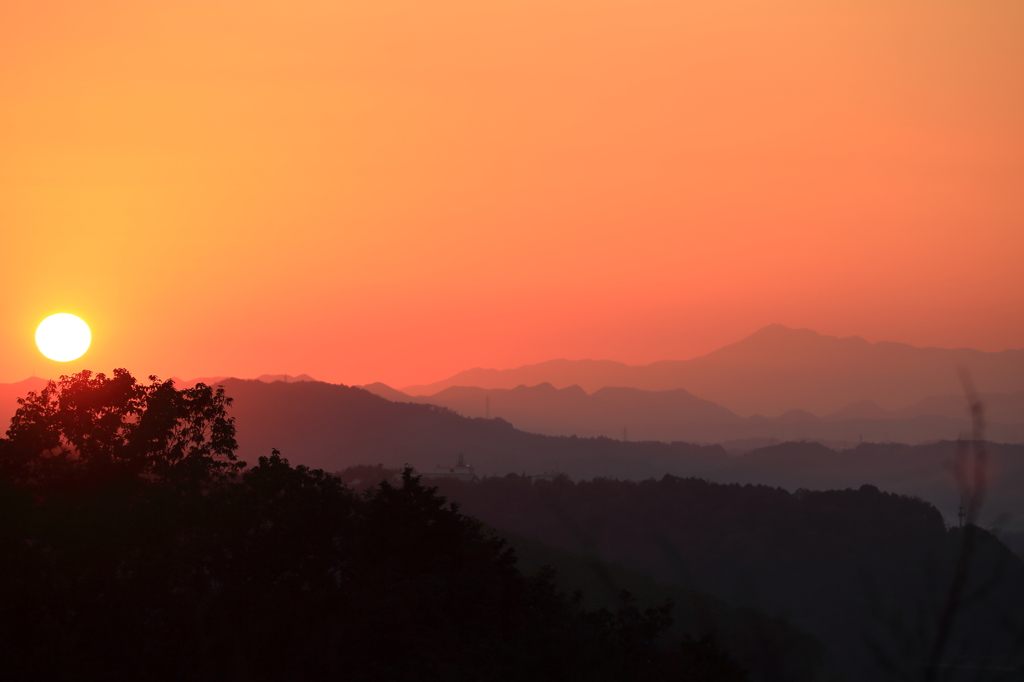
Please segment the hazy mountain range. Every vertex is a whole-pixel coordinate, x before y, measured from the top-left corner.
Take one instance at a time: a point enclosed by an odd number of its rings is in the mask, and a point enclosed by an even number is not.
[[[945,350],[892,343],[869,343],[858,337],[842,339],[771,324],[739,342],[688,361],[663,361],[644,366],[630,366],[612,361],[558,360],[506,370],[469,369],[441,382],[399,391],[378,382],[363,387],[391,401],[430,403],[470,417],[500,417],[525,432],[561,436],[602,436],[619,439],[727,443],[730,450],[744,450],[782,440],[818,440],[839,447],[865,441],[914,443],[955,438],[971,429],[959,370],[967,369],[985,405],[988,437],[998,441],[1016,442],[1024,438],[1024,349],[991,353],[968,349]],[[7,420],[17,407],[13,400],[43,386],[43,379],[34,378],[13,384],[0,384],[0,419]],[[309,375],[264,375],[256,379],[265,383],[315,382]],[[223,383],[227,377],[214,376],[175,381],[180,385]]]
[[[870,400],[854,403],[821,418],[802,410],[792,410],[777,417],[742,417],[715,403],[694,396],[685,390],[648,391],[632,388],[606,387],[589,394],[578,386],[559,389],[548,383],[530,387],[522,386],[511,389],[486,389],[474,387],[450,387],[430,396],[410,396],[379,383],[363,387],[390,400],[440,405],[470,417],[499,417],[528,432],[562,436],[602,436],[619,439],[729,443],[757,439],[793,440],[804,439],[828,441],[840,444],[893,441],[912,443],[956,438],[970,431],[968,404],[963,394],[932,397],[900,410],[887,411]],[[1016,442],[1024,437],[1024,391],[1012,394],[979,394],[986,410],[987,434],[995,440]],[[735,448],[743,449],[743,444],[735,443]]]
[[[987,393],[1015,393],[1024,390],[1024,349],[991,353],[968,349],[917,348],[906,344],[888,342],[870,343],[859,337],[840,338],[822,335],[807,329],[792,329],[772,324],[742,340],[701,357],[680,361],[666,360],[639,367],[606,360],[557,360],[505,370],[471,369],[430,385],[405,387],[402,392],[412,395],[432,395],[455,385],[504,390],[547,383],[557,388],[579,387],[589,394],[605,387],[624,387],[655,391],[683,389],[743,416],[758,414],[776,417],[796,408],[822,417],[862,401],[872,401],[885,410],[906,409],[929,398],[963,394],[958,369],[967,368],[978,390]]]
[[[255,378],[255,380],[267,383],[278,381],[289,383],[313,381],[318,381],[307,374],[301,374],[296,376],[285,374],[264,374]],[[178,377],[172,377],[178,387],[188,385],[193,386],[198,383],[204,383],[208,385],[214,385],[221,382],[226,379],[232,377],[226,376],[210,376],[206,377],[197,377],[185,380]]]

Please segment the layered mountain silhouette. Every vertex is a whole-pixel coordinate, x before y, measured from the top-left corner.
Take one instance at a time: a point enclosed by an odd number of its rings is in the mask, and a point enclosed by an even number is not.
[[[558,468],[583,476],[601,476],[611,472],[624,477],[646,477],[683,459],[706,460],[727,456],[722,447],[652,442],[625,443],[606,438],[553,437],[524,432],[503,419],[470,419],[440,406],[389,401],[360,388],[316,382],[288,383],[266,383],[253,380],[226,379],[222,384],[233,399],[232,412],[236,419],[240,457],[250,462],[276,447],[294,462],[332,471],[367,462],[399,467],[407,463],[422,471],[455,461],[459,452],[471,457],[479,475],[523,471],[534,472]]]
[[[926,445],[865,443],[844,450],[809,442],[786,442],[736,455],[717,445],[618,440],[602,437],[557,437],[524,432],[501,418],[470,418],[436,405],[389,401],[360,388],[315,382],[270,384],[252,380],[227,379],[222,385],[233,399],[241,458],[251,462],[277,448],[294,463],[335,471],[357,464],[378,463],[395,469],[409,463],[420,471],[432,471],[437,464],[453,464],[461,452],[480,477],[559,470],[577,479],[604,477],[638,480],[665,475],[694,476],[725,483],[764,484],[792,489],[856,488],[867,482],[894,492],[918,496],[935,504],[949,521],[955,522],[960,493],[950,469],[958,444],[949,440]],[[984,517],[990,522],[1004,514],[1001,524],[1024,529],[1024,502],[1018,493],[1024,484],[1024,446],[992,444],[989,454],[992,472]]]
[[[606,387],[589,394],[577,385],[558,389],[549,383],[505,389],[488,389],[473,387],[450,387],[430,396],[410,396],[379,383],[363,387],[388,400],[438,405],[470,417],[499,417],[528,432],[557,436],[604,437],[628,440],[711,442],[730,444],[728,449],[746,449],[778,440],[818,440],[850,445],[863,441],[915,443],[955,438],[971,429],[967,401],[962,394],[930,398],[901,410],[887,411],[871,400],[856,402],[823,417],[796,408],[776,417],[742,417],[718,404],[698,398],[685,390],[651,391],[630,388]],[[1024,437],[1024,392],[1012,394],[980,394],[986,409],[989,436],[997,440],[1015,442]],[[747,447],[735,441],[755,440]]]
[[[727,483],[760,483],[794,490],[857,487],[867,482],[892,491],[921,497],[937,505],[948,521],[955,521],[960,496],[950,468],[958,447],[952,440],[915,446],[892,443],[866,443],[846,448],[809,442],[786,442],[768,446],[770,439],[751,439],[738,455],[719,445],[704,445],[602,437],[550,436],[522,431],[504,419],[462,416],[444,406],[390,401],[361,388],[316,382],[273,382],[227,379],[221,383],[234,401],[230,412],[236,421],[240,457],[252,464],[276,447],[294,463],[335,472],[356,464],[379,463],[395,469],[408,463],[421,471],[432,471],[437,464],[453,464],[461,452],[480,476],[561,471],[577,479],[604,477],[638,480],[665,475],[694,476]],[[1017,445],[991,445],[991,472],[985,512],[989,523],[1005,512],[1002,523],[1024,531],[1024,501],[1018,493],[1024,485],[1024,447]],[[742,423],[781,423],[809,431],[809,424],[836,425],[805,413],[792,412],[776,419],[739,417],[719,407],[679,392],[667,392],[669,403]],[[605,399],[607,405],[637,395],[639,405],[660,395],[636,391],[597,392],[605,398],[542,387],[551,397],[566,393],[571,400]],[[11,397],[10,413],[14,413],[14,395],[23,395],[28,381],[2,387]],[[920,417],[924,422],[942,417]]]
[[[406,387],[403,392],[412,395],[433,395],[452,386],[473,386],[492,389],[549,383],[558,389],[576,385],[589,394],[605,387],[626,387],[652,391],[681,389],[725,407],[742,416],[757,414],[776,416],[797,408],[821,416],[834,413],[854,403],[871,400],[886,410],[903,410],[931,397],[963,394],[958,369],[967,368],[979,390],[988,393],[1014,393],[1024,390],[1024,350],[1008,350],[994,353],[967,349],[917,348],[906,344],[887,342],[870,343],[859,337],[840,338],[821,335],[811,330],[770,325],[742,340],[701,357],[682,361],[661,361],[643,366],[631,366],[612,361],[558,360],[506,370],[472,369],[433,384]]]
[[[264,374],[257,377],[255,380],[267,383],[272,383],[278,381],[289,383],[308,381],[315,381],[317,380],[307,374],[301,374],[296,376],[285,374]],[[198,383],[204,383],[208,385],[215,385],[230,377],[228,376],[206,376],[204,377],[197,377],[190,379],[182,379],[178,377],[172,377],[176,385],[181,386],[193,386]]]
[[[426,402],[446,407],[468,416],[498,416],[527,431],[552,435],[603,436],[628,439],[628,431],[632,426],[635,440],[695,440],[681,435],[702,432],[707,434],[739,425],[744,421],[732,412],[711,402],[699,399],[682,389],[670,391],[652,392],[629,388],[605,387],[589,395],[577,385],[558,390],[548,382],[534,387],[519,386],[511,390],[453,387],[426,398]]]

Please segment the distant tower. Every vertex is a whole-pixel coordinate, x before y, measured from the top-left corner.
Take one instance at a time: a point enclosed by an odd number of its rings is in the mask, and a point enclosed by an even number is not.
[[[485,396],[485,409],[486,419],[490,419],[489,394],[488,396]]]
[[[628,431],[626,427],[624,427],[623,430],[623,441],[628,441]]]
[[[958,511],[959,525],[962,529],[964,522],[966,515],[966,509],[964,505],[963,495],[961,495],[960,504]]]
[[[458,466],[461,466],[460,467],[465,465],[464,460],[464,454],[459,452],[458,457]]]

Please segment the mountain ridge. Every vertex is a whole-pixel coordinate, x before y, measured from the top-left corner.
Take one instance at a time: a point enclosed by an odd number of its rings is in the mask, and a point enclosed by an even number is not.
[[[793,329],[778,324],[769,325],[740,340],[702,356],[686,360],[663,360],[645,365],[631,365],[609,360],[555,360],[503,370],[477,368],[461,372],[441,381],[402,389],[408,395],[431,395],[455,385],[497,389],[548,382],[559,389],[575,384],[589,393],[608,386],[636,388],[651,391],[683,389],[743,416],[758,414],[775,417],[795,408],[823,417],[858,401],[872,400],[885,410],[902,410],[930,397],[956,394],[962,390],[958,370],[966,366],[980,390],[989,393],[1013,393],[1024,390],[1024,348],[990,352],[968,349],[920,348],[900,342],[869,342],[858,336],[840,338],[821,334],[809,329]]]
[[[603,437],[647,440],[725,443],[750,439],[807,439],[852,445],[862,440],[916,443],[955,438],[971,429],[967,402],[963,394],[931,398],[899,411],[886,411],[872,401],[857,402],[821,418],[797,407],[773,418],[755,414],[744,418],[715,403],[697,398],[683,389],[655,391],[608,386],[588,395],[577,386],[557,390],[548,383],[533,387],[519,386],[513,389],[485,389],[477,387],[450,387],[432,396],[409,396],[380,383],[362,387],[392,401],[437,405],[469,417],[500,417],[528,432],[554,436]],[[998,440],[1016,443],[1024,432],[1024,392],[1013,394],[978,394],[984,406],[990,433]]]

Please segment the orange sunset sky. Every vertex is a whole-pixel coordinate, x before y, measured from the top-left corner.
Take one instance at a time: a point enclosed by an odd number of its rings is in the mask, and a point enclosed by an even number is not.
[[[183,376],[306,372],[325,381],[402,385],[435,380],[471,366],[507,367],[554,358],[606,358],[639,363],[701,355],[774,322],[842,336],[994,351],[1024,346],[1024,6],[1020,0],[518,1],[33,0],[0,5],[0,381],[125,366],[139,375]],[[60,365],[42,358],[32,341],[40,319],[61,310],[81,315],[93,327],[93,348],[79,361]]]

